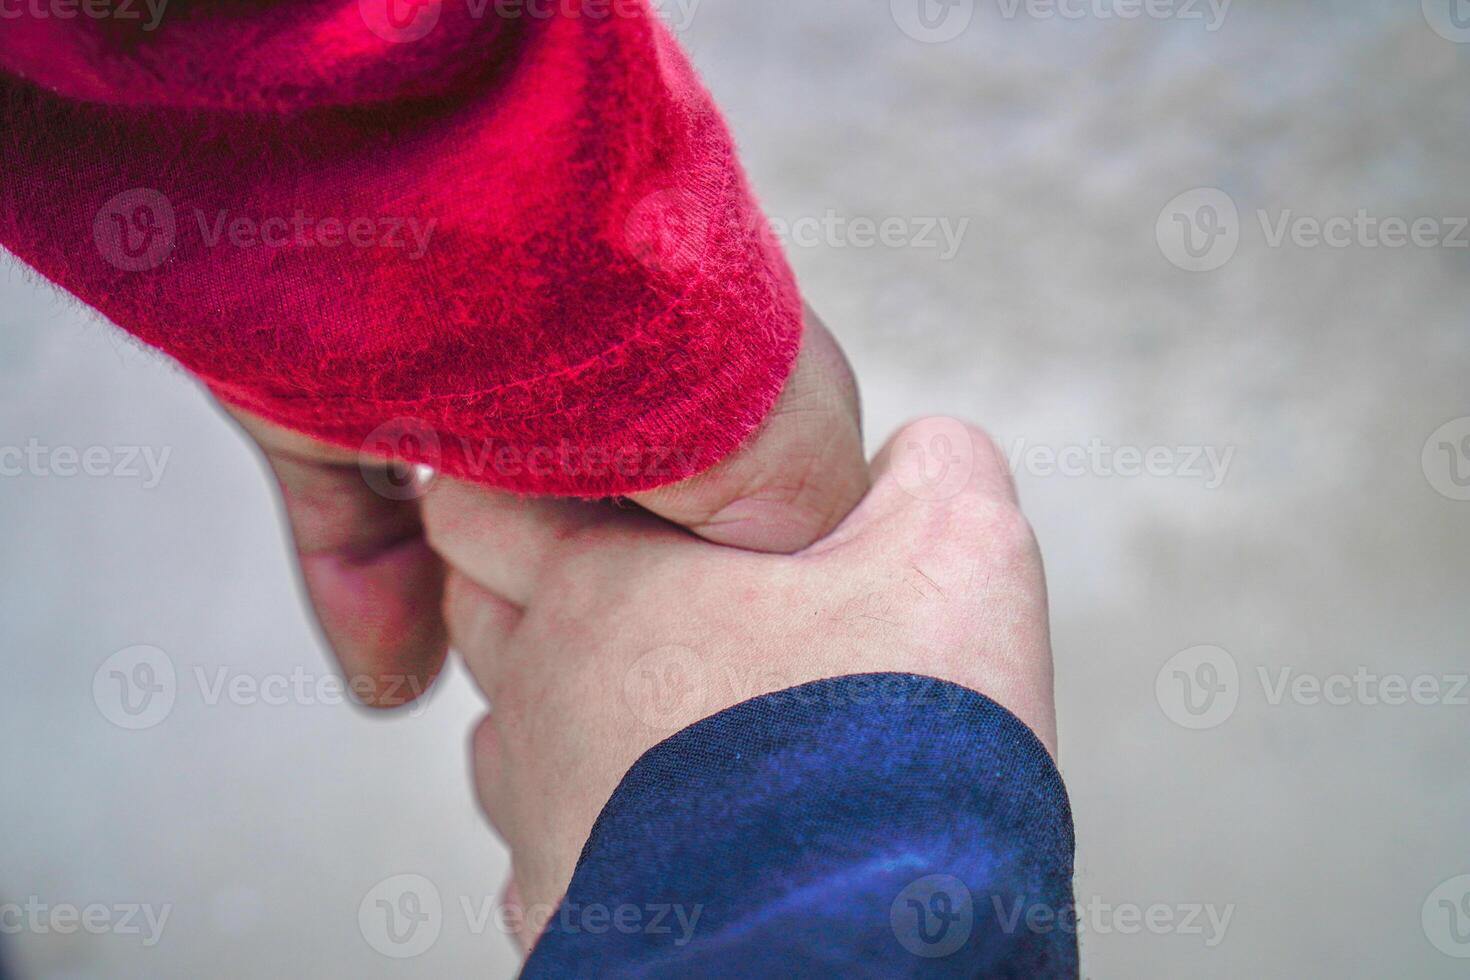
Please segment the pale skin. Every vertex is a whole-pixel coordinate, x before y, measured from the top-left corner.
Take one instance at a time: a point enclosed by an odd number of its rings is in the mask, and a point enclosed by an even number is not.
[[[873,463],[871,492],[829,536],[792,556],[758,554],[712,545],[644,513],[563,501],[531,500],[451,481],[437,482],[423,502],[428,541],[449,563],[444,615],[451,638],[492,707],[472,736],[473,771],[483,809],[511,851],[514,881],[506,891],[507,921],[519,926],[522,945],[530,946],[564,894],[595,819],[625,773],[642,753],[679,729],[752,697],[831,676],[892,671],[933,676],[985,694],[1015,713],[1055,753],[1055,726],[1046,598],[1041,560],[1001,453],[984,433],[944,419],[916,422],[895,437]],[[956,449],[968,470],[937,498],[920,474],[926,447],[958,436],[969,443]]]
[[[531,499],[439,478],[416,500],[389,500],[373,492],[361,469],[388,465],[305,438],[225,406],[263,451],[280,487],[308,597],[355,693],[373,707],[399,707],[429,687],[453,643],[493,708],[472,736],[473,771],[483,809],[511,850],[514,878],[505,897],[521,943],[529,948],[565,891],[591,826],[623,775],[643,752],[681,728],[749,698],[827,677],[886,671],[926,674],[984,693],[1018,715],[1054,754],[1055,726],[1045,588],[1041,560],[1001,452],[984,433],[949,420],[922,420],[895,436],[869,467],[863,460],[856,388],[840,350],[810,310],[803,352],[771,418],[740,452],[696,478],[615,504]],[[961,464],[936,484],[928,471],[937,446]]]
[[[445,662],[449,642],[441,611],[445,565],[425,542],[421,499],[391,500],[374,491],[363,471],[392,464],[302,436],[227,404],[223,407],[261,450],[276,479],[296,550],[303,586],[325,638],[351,682],[354,695],[370,707],[400,707],[427,689]],[[779,401],[760,430],[735,454],[693,479],[630,497],[632,502],[710,541],[763,552],[793,552],[822,537],[855,506],[867,488],[856,386],[842,352],[813,312],[808,310],[803,348]]]

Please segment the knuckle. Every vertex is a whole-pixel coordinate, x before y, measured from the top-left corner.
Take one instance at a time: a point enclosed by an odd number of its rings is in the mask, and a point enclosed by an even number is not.
[[[967,498],[951,510],[950,522],[961,538],[973,545],[981,545],[987,553],[1019,559],[1039,558],[1039,547],[1033,527],[1019,507],[1012,503],[991,498]]]

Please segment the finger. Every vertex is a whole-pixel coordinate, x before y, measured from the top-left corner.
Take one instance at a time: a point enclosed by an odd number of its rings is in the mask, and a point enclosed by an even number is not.
[[[899,429],[878,452],[871,465],[872,487],[859,506],[829,535],[810,549],[813,554],[832,550],[863,534],[887,534],[896,520],[912,527],[943,527],[958,509],[978,517],[983,511],[1020,515],[1015,484],[1004,454],[984,430],[953,418],[937,416],[916,420]]]
[[[225,408],[260,447],[277,481],[296,549],[301,578],[324,637],[336,655],[354,696],[366,705],[389,708],[407,704],[428,689],[444,663],[448,643],[440,609],[444,571],[442,562],[427,546],[416,501],[388,499],[372,490],[361,466],[372,466],[385,478],[393,464],[377,462],[360,464],[355,453],[327,446],[275,426],[236,408]]]
[[[517,881],[513,873],[505,884],[500,900],[503,913],[503,919],[509,926],[512,936],[523,955],[529,952],[530,944],[525,933],[525,910]]]
[[[428,541],[445,561],[489,592],[522,608],[529,602],[544,568],[579,531],[616,516],[610,507],[581,501],[527,497],[449,479],[438,479],[425,495],[422,502]]]
[[[959,497],[977,497],[1018,505],[1016,485],[1004,454],[989,434],[980,428],[957,419],[943,416],[931,416],[908,423],[888,441],[875,457],[872,466],[874,484],[902,492],[912,500],[936,502]]]
[[[479,809],[492,829],[508,846],[512,846],[515,829],[512,820],[514,798],[507,787],[504,761],[499,733],[492,714],[482,718],[471,731],[469,761]]]
[[[803,346],[787,385],[768,419],[745,447],[711,469],[687,481],[632,496],[639,505],[714,542],[765,552],[792,553],[819,539],[836,526],[861,499],[868,486],[868,470],[863,454],[859,401],[854,377],[838,345],[813,312],[808,309]]]
[[[1045,574],[1035,535],[1021,510],[1007,460],[991,437],[980,429],[954,419],[937,417],[918,420],[902,428],[874,459],[872,491],[842,526],[807,553],[847,566],[888,570],[910,584],[917,595],[946,609],[943,615],[925,616],[918,634],[935,657],[928,672],[985,693],[1025,722],[1055,755],[1056,735]]]
[[[504,650],[511,634],[518,624],[522,615],[520,608],[499,596],[487,591],[471,579],[451,568],[445,584],[444,615],[451,646],[461,654],[469,671],[484,695],[493,703]]]

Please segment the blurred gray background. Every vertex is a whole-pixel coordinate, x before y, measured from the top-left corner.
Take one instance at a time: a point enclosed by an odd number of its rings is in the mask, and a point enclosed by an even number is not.
[[[912,0],[796,4],[785,0],[669,0],[665,7],[726,111],[810,299],[846,346],[864,387],[871,445],[913,414],[950,414],[983,422],[1016,458],[1024,503],[1042,541],[1051,581],[1063,765],[1075,808],[1084,971],[1088,977],[1458,977],[1470,974],[1470,704],[1457,679],[1470,670],[1470,236],[1452,219],[1470,214],[1470,3],[1368,3],[1157,1],[1132,20],[1128,0],[961,2],[924,26]],[[0,938],[21,977],[509,977],[519,960],[483,911],[499,890],[507,859],[476,815],[466,776],[465,743],[479,700],[457,672],[416,715],[382,719],[332,704],[210,702],[197,678],[331,675],[296,591],[269,484],[249,450],[177,370],[5,260],[0,267],[0,447],[141,447],[166,460],[160,480],[128,476],[120,454],[109,476],[0,476],[0,745],[0,902],[171,908],[156,945],[141,914],[139,934],[24,930]],[[431,880],[446,908],[439,940],[417,958],[383,957],[358,928],[358,906],[378,881],[408,872]],[[161,723],[135,732],[114,726],[92,697],[94,676],[113,653],[140,644],[165,650],[179,673],[176,703]],[[1315,244],[1309,222],[1362,212],[1375,221],[1425,219],[1418,242],[1389,248],[1387,226]],[[952,255],[936,230],[968,221]],[[863,220],[899,219],[877,245]]]

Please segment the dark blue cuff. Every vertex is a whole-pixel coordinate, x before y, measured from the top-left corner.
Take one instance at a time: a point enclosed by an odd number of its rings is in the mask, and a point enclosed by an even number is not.
[[[1073,835],[1067,795],[1049,754],[1029,729],[1001,706],[977,693],[930,677],[870,673],[820,681],[750,700],[693,725],[651,749],[630,770],[600,815],[581,856],[566,898],[525,966],[525,977],[1074,977],[1078,974],[1072,888]]]

